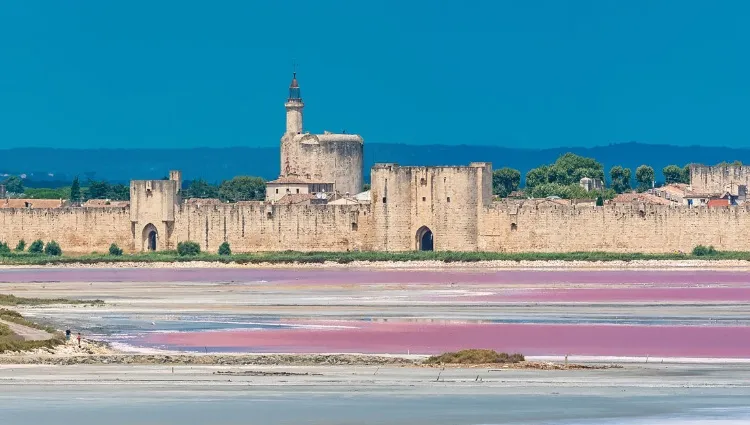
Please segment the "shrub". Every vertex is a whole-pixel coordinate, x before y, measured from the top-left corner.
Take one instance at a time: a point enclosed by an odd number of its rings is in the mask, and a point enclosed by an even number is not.
[[[177,248],[178,255],[183,256],[194,256],[200,254],[200,247],[198,243],[190,241],[186,241],[182,242],[179,242]]]
[[[698,245],[693,249],[692,254],[695,256],[707,256],[716,254],[717,252],[713,246],[709,246],[707,247],[702,245]]]
[[[487,364],[510,363],[517,363],[525,360],[524,356],[520,354],[515,354],[499,353],[493,350],[479,349],[469,349],[456,352],[451,352],[436,356],[432,356],[425,360],[425,364]]]
[[[58,256],[62,255],[62,251],[59,245],[56,241],[51,241],[46,244],[46,245],[44,249],[44,253],[48,255],[54,256]]]
[[[0,242],[0,254],[3,254],[10,253],[10,249],[7,244],[8,243],[2,242]]]
[[[231,254],[231,250],[230,246],[228,242],[225,242],[220,245],[218,252],[219,255],[224,256],[230,256]]]
[[[19,252],[23,252],[26,246],[26,244],[25,240],[21,239],[18,243],[15,249],[15,251]]]
[[[109,254],[113,256],[120,256],[123,254],[123,250],[117,245],[118,244],[112,243],[109,248]]]
[[[44,244],[42,240],[35,240],[29,247],[28,252],[38,254],[42,253],[44,249]]]

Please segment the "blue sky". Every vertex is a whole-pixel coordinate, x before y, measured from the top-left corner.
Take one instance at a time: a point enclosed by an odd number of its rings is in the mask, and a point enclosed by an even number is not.
[[[689,145],[746,146],[749,139],[750,3],[738,1],[535,1],[292,1],[69,1],[61,2],[4,2],[0,27],[0,148],[46,146],[86,148],[131,147],[276,146],[284,128],[284,102],[293,62],[297,62],[305,109],[306,130],[358,132],[369,142],[420,144],[481,144],[530,147],[589,146],[628,141]]]

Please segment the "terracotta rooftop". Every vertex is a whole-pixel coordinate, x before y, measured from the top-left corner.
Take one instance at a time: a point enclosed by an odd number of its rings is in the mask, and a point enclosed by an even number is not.
[[[82,206],[85,207],[128,207],[130,203],[129,201],[112,201],[104,199],[92,199],[85,202]]]
[[[0,208],[34,208],[38,209],[51,208],[60,208],[65,205],[66,201],[58,199],[2,199],[0,202]]]
[[[275,180],[269,181],[268,180],[267,184],[310,184],[314,183],[314,182],[295,176],[283,176]]]
[[[729,199],[712,199],[708,201],[707,205],[709,208],[714,207],[718,207],[729,206],[730,204]]]
[[[616,196],[612,201],[614,203],[625,203],[642,202],[647,204],[670,205],[674,204],[671,201],[655,195],[644,193],[624,193]]]

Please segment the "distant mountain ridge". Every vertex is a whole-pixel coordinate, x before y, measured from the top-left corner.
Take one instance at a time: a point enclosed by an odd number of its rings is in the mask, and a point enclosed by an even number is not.
[[[201,178],[214,183],[239,175],[257,175],[271,180],[279,174],[279,147],[235,147],[230,148],[156,149],[75,149],[29,148],[0,149],[0,174],[25,174],[31,182],[69,182],[75,174],[83,178],[105,179],[115,182],[126,182],[132,179],[156,179],[164,177],[172,169],[181,169],[185,180]],[[508,167],[519,169],[523,175],[532,168],[552,162],[566,151],[593,158],[603,163],[607,172],[614,164],[634,169],[641,164],[652,165],[656,171],[657,180],[661,180],[661,169],[668,164],[684,165],[688,163],[701,163],[709,165],[737,160],[750,164],[750,148],[744,149],[720,147],[659,145],[630,142],[591,147],[564,147],[545,149],[530,149],[475,145],[436,145],[426,146],[395,144],[365,143],[364,158],[366,170],[378,162],[397,163],[401,165],[467,165],[471,162],[491,162],[494,168]],[[369,182],[369,172],[365,171],[365,180]]]

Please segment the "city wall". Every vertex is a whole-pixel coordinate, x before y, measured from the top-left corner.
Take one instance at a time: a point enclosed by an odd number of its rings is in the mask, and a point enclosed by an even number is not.
[[[483,212],[478,249],[484,251],[511,252],[561,252],[594,251],[654,253],[689,252],[698,244],[711,245],[720,250],[750,251],[750,238],[745,237],[750,230],[750,211],[744,207],[695,208],[655,205],[609,205],[601,207],[587,207],[565,206],[549,203],[519,205],[503,202],[497,202]]]
[[[665,253],[678,251],[689,252],[698,244],[712,245],[721,250],[750,251],[750,210],[743,207],[699,208],[656,206],[609,205],[602,207],[581,207],[527,203],[522,205],[500,202],[481,206],[478,217],[470,204],[462,203],[449,213],[438,209],[422,208],[420,196],[419,201],[394,210],[389,214],[377,215],[376,206],[288,205],[272,206],[257,202],[195,206],[183,203],[175,211],[175,218],[168,235],[160,232],[158,249],[174,249],[178,242],[190,240],[199,243],[204,251],[216,252],[220,244],[227,240],[235,252],[280,251],[352,251],[356,250],[403,251],[417,249],[417,233],[422,226],[429,226],[434,235],[434,250],[518,252],[556,252],[591,251]],[[139,223],[131,222],[129,208],[61,208],[57,209],[0,209],[0,240],[14,247],[21,238],[28,244],[37,239],[58,241],[66,253],[107,252],[109,244],[116,243],[128,252],[143,251],[145,234]],[[422,211],[413,216],[398,212],[401,208]],[[391,189],[388,194],[395,199],[396,193]]]
[[[201,245],[202,250],[216,252],[223,242],[228,242],[234,252],[282,251],[288,250],[301,251],[342,251],[371,250],[371,242],[372,216],[369,205],[360,206],[336,205],[267,205],[262,202],[243,202],[232,204],[222,204],[198,206],[183,204],[176,212],[175,229],[171,243],[174,247],[179,241],[194,241]]]
[[[5,242],[13,249],[22,238],[28,247],[34,240],[40,239],[46,242],[53,240],[57,241],[65,252],[78,253],[107,252],[110,244],[114,243],[126,250],[130,251],[134,250],[129,210],[128,208],[64,208],[42,209],[9,209],[0,209],[0,241]]]

